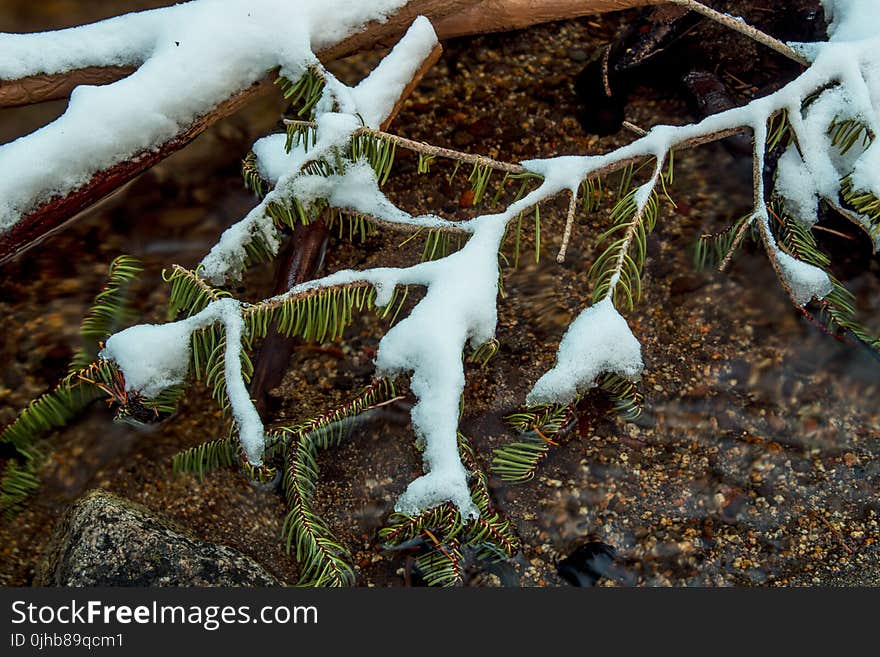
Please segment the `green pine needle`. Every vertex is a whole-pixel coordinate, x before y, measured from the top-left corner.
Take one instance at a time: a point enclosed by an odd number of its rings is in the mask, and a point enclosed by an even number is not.
[[[700,235],[694,247],[694,265],[697,270],[701,271],[718,266],[727,256],[731,249],[740,246],[734,243],[743,224],[751,219],[751,214],[742,217],[722,231],[715,233],[707,233]]]
[[[185,450],[175,455],[172,464],[174,473],[193,473],[197,475],[199,480],[203,480],[205,473],[223,467],[230,467],[239,460],[239,446],[232,436],[226,438],[210,441]]]
[[[138,260],[132,256],[122,255],[114,259],[109,268],[107,280],[102,289],[95,297],[92,305],[81,322],[80,333],[83,345],[76,352],[69,366],[68,373],[73,373],[86,367],[95,360],[100,349],[100,343],[119,328],[124,322],[128,313],[127,302],[127,293],[131,282],[143,271]]]
[[[614,373],[607,372],[600,375],[596,381],[596,386],[606,393],[613,405],[613,410],[626,421],[635,421],[641,414],[642,410],[643,396],[637,384],[626,378]]]
[[[312,117],[315,106],[323,93],[325,83],[323,75],[317,67],[309,67],[297,80],[293,81],[282,75],[275,80],[275,84],[280,88],[284,97],[295,110],[299,117]]]
[[[211,287],[199,274],[199,269],[189,270],[175,264],[170,271],[163,271],[163,280],[171,285],[168,306],[168,318],[173,320],[180,316],[189,317],[198,313],[214,301],[230,296],[229,292]]]
[[[301,569],[300,584],[310,586],[349,586],[354,584],[355,577],[349,552],[337,541],[323,519],[313,511],[312,502],[319,473],[316,458],[317,446],[309,439],[294,441],[290,446],[283,484],[289,511],[285,519],[282,530],[283,542],[288,553],[293,552]]]
[[[28,460],[23,463],[11,458],[6,464],[0,482],[0,513],[9,518],[15,515],[26,500],[40,486],[40,481],[35,472],[35,460]]]

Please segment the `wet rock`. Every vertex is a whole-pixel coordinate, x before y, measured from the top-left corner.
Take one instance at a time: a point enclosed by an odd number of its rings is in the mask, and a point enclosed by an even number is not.
[[[280,582],[252,559],[230,548],[198,540],[147,509],[102,490],[94,490],[82,497],[59,522],[36,576],[35,585],[44,586],[278,586]]]

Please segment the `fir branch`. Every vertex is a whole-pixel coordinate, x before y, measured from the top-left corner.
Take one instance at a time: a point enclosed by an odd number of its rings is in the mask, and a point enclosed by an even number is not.
[[[522,434],[522,440],[504,446],[495,450],[491,468],[502,480],[514,483],[522,483],[533,478],[537,469],[548,455],[551,447],[559,445],[557,439],[571,424],[575,419],[577,400],[567,405],[544,405],[535,407],[509,415],[504,419],[510,427]]]
[[[463,519],[457,507],[451,503],[444,503],[413,516],[394,512],[378,534],[387,550],[418,543],[426,550],[416,558],[416,565],[429,586],[452,586],[462,583],[463,547],[471,548],[480,559],[491,561],[513,557],[519,550],[519,541],[510,522],[502,518],[493,507],[487,479],[466,437],[459,432],[458,437],[459,452],[463,465],[469,473],[471,498],[481,513],[479,517]]]
[[[238,461],[239,455],[239,445],[231,436],[206,442],[180,452],[173,456],[172,467],[174,473],[195,473],[201,482],[204,478],[205,473],[222,467],[230,467]]]
[[[880,339],[856,320],[856,298],[830,271],[831,260],[819,248],[812,231],[787,215],[777,206],[771,206],[769,210],[770,216],[774,219],[780,246],[792,257],[823,270],[832,284],[832,290],[822,299],[814,302],[818,308],[818,312],[812,318],[827,329],[834,336],[848,336],[872,350],[880,354]]]
[[[34,444],[39,437],[51,429],[62,427],[68,423],[89,404],[107,394],[103,384],[108,384],[113,380],[109,365],[100,361],[67,376],[50,392],[39,397],[22,410],[18,417],[0,433],[0,443],[10,444],[17,454],[28,461],[36,455]]]
[[[531,480],[540,466],[547,457],[551,446],[556,444],[536,433],[536,437],[526,436],[523,440],[511,443],[495,450],[492,465],[493,472],[506,482],[519,484]]]
[[[462,539],[467,545],[475,547],[479,558],[490,562],[494,562],[515,557],[521,546],[510,521],[502,518],[497,512],[481,512],[481,516],[473,520],[465,527],[465,532]]]
[[[320,449],[326,449],[339,443],[345,435],[346,424],[367,411],[396,399],[397,393],[393,380],[386,378],[378,378],[362,390],[358,395],[348,402],[330,411],[297,425],[280,427],[275,430],[279,433],[281,443],[285,445],[296,440],[308,440]]]
[[[139,261],[132,256],[122,255],[114,259],[109,268],[107,280],[100,292],[96,295],[90,308],[81,322],[80,333],[83,343],[73,357],[68,370],[69,375],[87,367],[97,357],[101,342],[118,328],[123,322],[127,313],[127,292],[130,284],[142,270]]]
[[[439,533],[442,527],[442,533],[449,536],[455,536],[462,529],[461,516],[454,504],[446,503],[429,509],[417,515],[413,516],[402,513],[392,513],[383,528],[379,530],[379,537],[387,550],[394,547],[420,538],[424,535],[426,530]]]
[[[283,484],[289,510],[282,529],[282,536],[287,552],[295,551],[296,559],[301,568],[300,584],[312,586],[345,586],[354,584],[355,577],[348,551],[336,540],[324,521],[313,511],[311,504],[318,477],[318,468],[316,458],[316,446],[311,440],[294,440],[290,446]]]
[[[350,283],[307,289],[296,293],[283,295],[245,306],[243,310],[243,316],[251,339],[264,337],[269,326],[274,321],[279,332],[289,336],[297,336],[308,342],[321,342],[340,338],[345,330],[353,321],[354,311],[370,310],[374,309],[381,318],[386,318],[395,306],[399,309],[406,294],[406,287],[395,289],[389,302],[383,307],[375,307],[376,291],[370,283],[358,281]]]
[[[28,498],[40,485],[40,481],[35,472],[35,460],[31,459],[21,462],[11,458],[5,464],[0,482],[0,514],[8,518],[13,517]]]
[[[445,535],[455,536],[462,527],[460,516],[456,507],[449,502],[429,509],[420,514],[412,516],[395,512],[391,514],[386,524],[379,532],[379,537],[387,549],[409,542],[422,537],[426,530],[437,531],[442,528]]]
[[[456,538],[452,537],[441,542],[435,539],[434,544],[435,549],[430,550],[418,556],[415,561],[416,568],[420,571],[425,582],[430,586],[438,586],[449,587],[458,586],[463,583],[463,557],[459,542]]]
[[[189,270],[178,265],[173,265],[170,272],[165,269],[162,273],[163,280],[171,285],[168,304],[168,317],[173,320],[180,316],[189,317],[201,311],[211,303],[225,297],[231,296],[229,292],[212,287],[200,276],[200,268]]]
[[[641,415],[643,400],[643,396],[636,383],[615,373],[607,372],[600,375],[596,381],[596,386],[606,393],[613,405],[613,409],[626,421],[634,421]]]
[[[642,272],[647,255],[647,235],[655,228],[659,207],[656,186],[666,175],[662,172],[663,161],[658,158],[651,181],[642,186],[622,193],[629,185],[632,175],[631,170],[625,170],[621,180],[618,200],[611,212],[612,227],[598,237],[595,243],[604,249],[592,266],[588,275],[593,284],[593,303],[610,296],[616,306],[632,309],[640,297]]]

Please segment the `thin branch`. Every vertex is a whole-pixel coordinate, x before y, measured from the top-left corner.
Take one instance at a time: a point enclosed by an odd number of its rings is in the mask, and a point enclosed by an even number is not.
[[[785,43],[765,33],[750,25],[743,20],[715,10],[696,0],[668,0],[672,3],[695,11],[732,30],[740,33],[790,59],[805,66],[809,66],[811,62],[802,55]]]
[[[555,261],[560,264],[564,262],[568,247],[571,235],[576,212],[577,196],[577,187],[571,193],[561,247]]]
[[[735,254],[743,240],[748,230],[751,226],[754,220],[755,215],[753,214],[740,225],[729,248],[725,254],[717,270],[722,273],[726,271]]]
[[[361,213],[353,209],[345,208],[336,208],[343,212],[360,217],[372,224],[393,230],[403,232],[438,231],[455,235],[471,235],[473,232],[456,225],[448,219],[447,224],[436,226],[428,226],[392,221],[373,215]]]
[[[425,142],[420,142],[402,137],[389,133],[367,127],[363,127],[355,130],[354,135],[368,135],[388,141],[398,146],[414,152],[450,159],[462,162],[490,168],[512,174],[523,174],[530,172],[522,166],[501,161],[484,156],[472,154],[432,145]],[[285,124],[299,127],[316,128],[316,122],[288,119],[284,119]]]
[[[651,179],[647,184],[651,186],[648,196],[643,203],[637,205],[636,211],[624,234],[613,271],[605,297],[614,300],[614,295],[621,278],[628,253],[641,225],[650,202],[650,195],[653,194],[659,181],[666,156],[658,157],[656,167]]]
[[[335,283],[325,284],[324,281],[331,277],[325,277],[307,282],[308,288],[295,292],[287,291],[274,297],[268,298],[253,304],[241,303],[241,314],[244,319],[256,313],[277,309],[287,302],[303,300],[320,294],[326,291],[373,287],[373,283],[365,280],[342,283]]]
[[[636,125],[626,120],[621,123],[622,127],[628,130],[636,135],[636,136],[641,137],[647,135],[647,131]]]

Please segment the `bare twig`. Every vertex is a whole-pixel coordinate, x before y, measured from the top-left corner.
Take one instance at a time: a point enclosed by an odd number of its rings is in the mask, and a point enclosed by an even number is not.
[[[574,219],[576,213],[577,197],[576,188],[571,194],[566,219],[562,242],[561,246],[556,258],[557,263],[562,263],[565,259],[573,227]]]
[[[696,0],[667,0],[670,2],[697,12],[732,30],[740,33],[805,66],[809,66],[810,62],[802,55],[788,45],[748,24],[744,20],[715,10]]]
[[[621,123],[622,127],[628,130],[633,133],[639,137],[644,137],[648,132],[636,125],[626,120]]]
[[[416,141],[378,130],[366,127],[362,127],[355,131],[355,135],[367,135],[377,137],[395,144],[398,146],[414,152],[450,159],[479,166],[483,166],[507,173],[518,174],[528,173],[528,170],[520,165],[496,160],[488,157],[436,146],[423,142]],[[315,122],[289,119],[285,119],[284,124],[289,125],[312,128],[318,127]]]
[[[751,215],[749,218],[742,222],[735,235],[728,250],[725,254],[718,268],[718,271],[723,273],[727,269],[735,254],[752,224],[754,219],[754,215]]]

